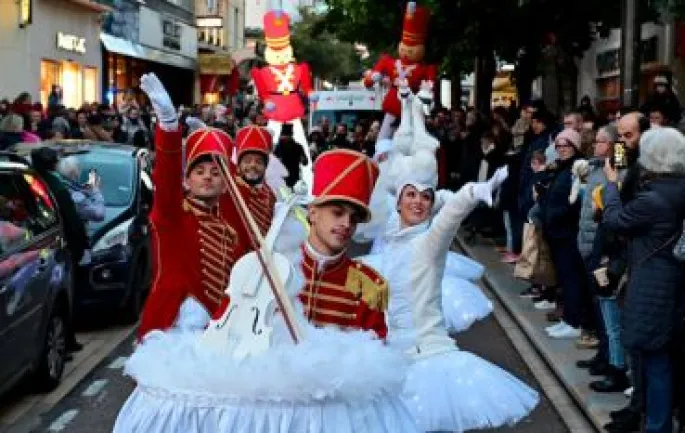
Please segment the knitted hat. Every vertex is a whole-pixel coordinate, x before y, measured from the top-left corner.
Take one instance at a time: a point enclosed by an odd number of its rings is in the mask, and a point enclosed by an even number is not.
[[[641,166],[652,173],[685,175],[685,138],[678,130],[669,127],[651,128],[640,137],[640,155],[638,161]]]
[[[581,141],[581,137],[579,133],[575,130],[571,128],[566,128],[555,137],[555,142],[559,142],[561,140],[565,140],[574,147],[576,151],[580,151]]]

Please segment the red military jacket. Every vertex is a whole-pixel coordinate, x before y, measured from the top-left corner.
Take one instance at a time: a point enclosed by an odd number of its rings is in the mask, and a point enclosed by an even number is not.
[[[304,306],[305,315],[312,324],[319,325],[336,325],[342,328],[372,330],[381,338],[385,338],[387,334],[384,311],[387,309],[388,293],[387,281],[375,270],[361,263],[344,256],[326,266],[322,271],[318,271],[318,265],[314,258],[307,252],[307,248],[303,247],[302,269],[306,280],[305,287],[299,296]]]
[[[409,63],[392,57],[388,55],[382,55],[372,70],[381,74],[391,80],[391,86],[384,99],[382,107],[383,111],[398,118],[401,116],[401,103],[398,97],[396,80],[400,77],[400,68],[404,71],[410,87],[414,93],[418,92],[421,82],[425,80],[435,82],[437,77],[437,67],[434,65],[429,65],[421,63]],[[374,83],[368,78],[363,81],[367,87],[371,87]]]
[[[273,219],[275,203],[277,199],[270,187],[265,183],[256,186],[252,186],[247,183],[240,177],[236,177],[236,184],[245,202],[260,230],[262,236],[266,235],[271,225]]]
[[[263,103],[273,102],[275,106],[274,111],[262,110],[267,119],[282,122],[287,122],[302,118],[305,113],[305,107],[302,96],[307,97],[312,90],[312,84],[309,66],[305,63],[289,63],[285,65],[269,65],[258,69],[254,67],[251,73],[259,97]]]
[[[205,307],[211,316],[227,298],[224,292],[227,286],[230,270],[237,260],[252,249],[245,227],[239,218],[232,197],[228,193],[221,196],[218,205],[210,208],[200,202],[185,197],[182,187],[182,132],[167,132],[158,128],[156,135],[156,155],[153,176],[155,189],[150,219],[151,223],[151,239],[153,255],[153,280],[150,295],[143,310],[138,336],[142,338],[147,332],[156,329],[166,329],[173,326],[182,303],[188,296],[193,297]]]

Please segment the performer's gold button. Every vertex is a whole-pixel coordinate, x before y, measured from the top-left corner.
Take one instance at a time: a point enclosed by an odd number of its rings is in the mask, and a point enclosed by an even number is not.
[[[290,91],[286,90],[284,92],[283,90],[283,95],[286,96],[288,96],[290,93]]]

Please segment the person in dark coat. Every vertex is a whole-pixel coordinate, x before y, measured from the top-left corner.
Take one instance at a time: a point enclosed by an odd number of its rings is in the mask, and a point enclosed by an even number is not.
[[[549,164],[547,170],[550,177],[549,183],[538,199],[543,234],[549,245],[553,263],[557,273],[559,285],[563,288],[563,319],[559,324],[546,329],[551,338],[578,338],[581,334],[580,326],[583,303],[583,297],[586,293],[584,265],[577,244],[580,214],[580,201],[576,200],[572,204],[570,198],[573,181],[572,166],[580,156],[581,136],[575,129],[567,128],[557,135],[555,142],[555,148],[559,157],[553,164]]]
[[[31,158],[32,166],[45,182],[56,201],[63,227],[67,246],[72,259],[72,266],[76,266],[80,261],[85,251],[88,247],[89,241],[84,224],[79,215],[70,193],[56,171],[56,166],[58,162],[58,153],[53,149],[46,147],[41,147],[31,151]],[[73,324],[69,323],[67,337],[67,351],[80,351],[83,346],[76,341]]]
[[[282,129],[277,146],[274,151],[274,155],[278,158],[288,171],[288,176],[285,180],[286,184],[292,188],[300,178],[300,164],[306,164],[306,156],[302,148],[292,137],[292,125],[285,124]]]
[[[603,222],[609,229],[630,238],[629,261],[630,272],[623,310],[623,344],[631,355],[634,377],[643,381],[646,418],[645,433],[672,433],[673,384],[675,363],[673,357],[674,344],[682,342],[682,329],[685,305],[684,299],[685,269],[673,256],[673,246],[681,234],[685,208],[685,137],[673,128],[654,128],[642,135],[638,162],[642,171],[640,189],[629,203],[622,204],[617,184],[617,172],[607,163],[605,170],[609,183],[606,192]]]
[[[522,158],[520,168],[519,187],[518,196],[519,212],[523,220],[525,220],[534,203],[532,191],[534,174],[531,165],[531,160],[532,156],[535,151],[540,151],[544,152],[549,145],[550,141],[550,129],[551,117],[548,113],[538,110],[532,114],[531,129],[533,135],[530,141],[524,144],[521,152]]]
[[[682,117],[681,106],[676,95],[671,88],[671,84],[665,75],[657,75],[654,79],[654,91],[649,96],[647,100],[640,110],[644,115],[648,117],[652,107],[658,107],[662,110],[670,125],[677,125]]]

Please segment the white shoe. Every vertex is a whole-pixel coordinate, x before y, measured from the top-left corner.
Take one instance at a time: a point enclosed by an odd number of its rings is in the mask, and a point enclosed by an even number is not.
[[[548,334],[562,328],[562,327],[566,326],[566,324],[563,320],[553,325],[546,327],[545,330]]]
[[[563,324],[565,325],[556,330],[549,333],[549,336],[553,338],[562,339],[579,338],[581,334],[581,328],[574,328],[567,324]]]
[[[631,398],[633,393],[634,389],[632,386],[624,391],[624,395],[628,398]]]
[[[534,304],[534,308],[538,310],[552,310],[556,309],[556,303],[545,300],[543,300]]]

